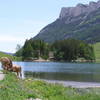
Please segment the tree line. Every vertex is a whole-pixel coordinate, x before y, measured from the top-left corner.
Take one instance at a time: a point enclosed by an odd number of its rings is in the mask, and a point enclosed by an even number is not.
[[[40,57],[44,59],[49,59],[49,53],[52,52],[53,54],[54,60],[57,61],[67,61],[69,62],[77,60],[79,58],[83,58],[87,60],[95,60],[94,52],[93,47],[93,46],[84,42],[80,40],[70,39],[65,40],[57,41],[51,44],[49,44],[41,40],[35,40],[29,39],[31,40],[26,40],[24,46],[21,48],[16,52],[16,56],[22,56],[23,60],[27,60],[38,59]]]

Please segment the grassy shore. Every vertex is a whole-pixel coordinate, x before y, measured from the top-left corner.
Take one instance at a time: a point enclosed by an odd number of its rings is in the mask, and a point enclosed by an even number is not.
[[[0,58],[3,57],[7,57],[13,60],[14,61],[21,61],[22,60],[21,57],[18,57],[10,55],[0,52]]]
[[[94,45],[94,51],[96,59],[96,62],[99,63],[100,63],[100,42],[95,44]]]
[[[17,78],[14,74],[10,73],[8,73],[5,77],[5,79],[1,81],[0,82],[0,100],[26,100],[30,98],[39,98],[43,100],[100,100],[100,90],[99,88],[89,89],[90,88],[86,89],[79,89],[68,87],[63,87],[62,85],[54,84],[50,84],[42,81],[27,79],[22,80]]]

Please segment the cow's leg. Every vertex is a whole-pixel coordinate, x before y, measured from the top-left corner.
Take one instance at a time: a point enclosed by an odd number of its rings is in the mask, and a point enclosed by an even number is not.
[[[20,76],[22,79],[22,74],[20,70]]]
[[[17,72],[17,76],[19,76],[19,72]]]

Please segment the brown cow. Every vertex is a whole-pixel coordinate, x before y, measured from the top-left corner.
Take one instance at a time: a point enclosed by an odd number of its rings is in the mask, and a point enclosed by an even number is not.
[[[21,66],[17,65],[13,65],[13,66],[10,70],[10,71],[15,72],[17,73],[17,77],[18,76],[22,77],[21,69],[22,71]],[[8,68],[8,70],[9,70],[9,69]]]
[[[18,77],[20,74],[20,77],[22,77],[21,70],[21,66],[15,65],[12,64],[12,60],[6,57],[2,57],[1,56],[0,61],[2,65],[2,67],[5,71],[6,70],[13,72],[16,72]]]
[[[8,70],[6,69],[12,68],[13,64],[12,65],[12,60],[10,58],[6,57],[2,57],[1,56],[0,61],[2,65],[2,68]]]
[[[21,66],[15,65],[12,66],[12,68],[8,68],[8,66],[6,64],[5,70],[7,70],[11,72],[16,72],[18,74],[16,75],[22,77],[21,68]]]

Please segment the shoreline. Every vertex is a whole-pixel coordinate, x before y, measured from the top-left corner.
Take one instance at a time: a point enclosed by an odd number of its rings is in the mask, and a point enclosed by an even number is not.
[[[100,88],[100,83],[94,82],[83,82],[69,81],[63,81],[55,80],[51,80],[39,79],[35,79],[37,80],[41,80],[51,84],[59,84],[64,86],[65,87],[79,88]]]
[[[59,62],[63,63],[61,62],[68,63],[100,63],[100,62],[99,62],[93,61],[95,62],[91,61],[71,61],[73,62],[61,61],[52,60],[46,59],[48,60],[42,59],[37,59],[35,60],[25,60],[23,61],[30,62]]]
[[[94,82],[83,82],[71,81],[67,81],[53,80],[39,79],[35,79],[32,81],[37,80],[38,80],[46,82],[52,84],[57,84],[61,85],[65,87],[79,88],[85,88],[83,89],[90,88],[100,88],[100,83]],[[5,74],[2,74],[4,73],[0,71],[0,80],[3,80],[5,76]],[[26,78],[21,78],[24,79]]]
[[[0,81],[4,79],[5,75],[1,70],[0,73]]]

